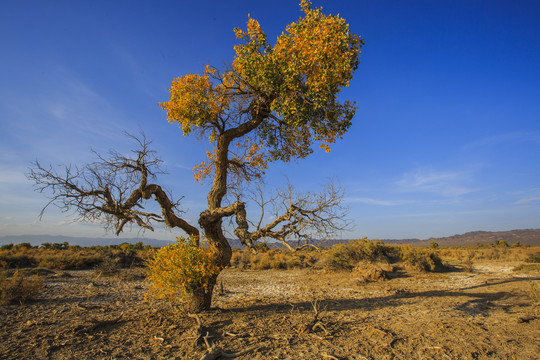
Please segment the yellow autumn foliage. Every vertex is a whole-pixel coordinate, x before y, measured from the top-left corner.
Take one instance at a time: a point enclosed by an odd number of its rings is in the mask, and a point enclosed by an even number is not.
[[[148,261],[149,274],[147,280],[150,282],[148,295],[158,298],[166,298],[172,301],[183,297],[187,294],[195,290],[208,287],[211,278],[218,275],[220,270],[213,258],[214,256],[213,251],[209,248],[200,247],[196,245],[188,239],[181,238],[177,238],[176,243],[155,250]]]
[[[356,109],[355,102],[338,101],[338,95],[343,87],[347,87],[360,61],[360,50],[364,43],[359,36],[350,31],[348,23],[338,15],[323,14],[322,8],[312,8],[310,0],[301,0],[300,6],[304,16],[286,27],[285,31],[277,37],[274,44],[270,43],[258,20],[248,18],[245,30],[235,28],[234,33],[239,42],[234,48],[235,54],[231,64],[221,71],[213,66],[207,65],[201,74],[188,74],[172,80],[169,101],[158,104],[167,112],[169,122],[180,124],[185,136],[195,131],[201,139],[207,137],[216,149],[219,136],[227,138],[229,130],[234,129],[240,134],[243,127],[249,127],[251,122],[263,118],[246,140],[250,145],[244,156],[234,160],[245,169],[246,173],[263,174],[268,162],[279,160],[288,161],[305,157],[313,152],[313,142],[328,153],[332,144],[343,136],[349,128]],[[213,172],[215,161],[222,161],[210,153],[208,159],[194,168],[196,180],[202,180]],[[219,146],[229,146],[228,141]]]

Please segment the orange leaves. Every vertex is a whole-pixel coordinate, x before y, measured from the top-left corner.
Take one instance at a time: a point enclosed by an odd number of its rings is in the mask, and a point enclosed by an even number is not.
[[[341,87],[347,86],[359,62],[360,48],[364,42],[356,35],[352,34],[346,21],[338,16],[329,16],[322,14],[321,9],[311,10],[309,1],[302,1],[301,5],[305,13],[305,17],[287,26],[286,33],[279,36],[274,48],[276,62],[284,64],[284,77],[287,89],[296,89],[301,91],[292,94],[291,98],[280,102],[282,113],[287,114],[292,106],[303,105],[308,98],[316,106],[334,100]]]
[[[176,122],[180,124],[184,135],[188,135],[191,131],[193,126],[204,128],[213,121],[229,107],[229,100],[224,92],[224,85],[215,86],[209,78],[217,74],[217,70],[209,66],[206,66],[204,75],[192,74],[188,74],[173,80],[170,89],[170,100],[158,105],[167,111],[168,119],[171,123]]]
[[[313,142],[321,142],[320,147],[328,152],[331,144],[348,130],[356,109],[354,103],[338,102],[337,96],[342,88],[348,85],[358,64],[363,40],[351,32],[346,21],[342,17],[322,14],[322,8],[312,9],[310,0],[301,0],[300,5],[305,15],[285,28],[285,32],[278,37],[274,46],[267,41],[267,37],[257,20],[248,18],[245,30],[234,28],[234,34],[242,42],[235,46],[235,55],[230,67],[221,72],[212,66],[207,66],[201,75],[189,74],[173,80],[170,91],[170,100],[159,105],[167,111],[169,121],[180,123],[185,136],[197,128],[201,137],[207,136],[216,149],[208,155],[209,160],[194,167],[195,178],[198,182],[224,166],[235,168],[244,180],[263,174],[268,161],[279,160],[288,161],[293,158],[303,158],[311,153]],[[219,145],[219,139],[226,134],[239,134]],[[237,154],[229,153],[229,145],[238,143]],[[233,159],[220,156],[219,162],[215,155],[218,150],[220,154],[229,154]],[[249,131],[231,131],[236,129],[249,129]]]
[[[159,103],[160,106],[167,111],[169,122],[178,122],[182,127],[184,135],[190,134],[192,126],[201,126],[206,122],[213,118],[219,109],[219,105],[215,99],[214,90],[210,81],[207,75],[188,74],[188,75],[174,79],[169,90],[171,95],[169,102]]]
[[[243,167],[243,172],[251,175],[244,176],[248,182],[253,177],[260,178],[268,167],[268,157],[265,151],[264,145],[259,141],[255,141],[247,136],[242,143],[240,140],[236,145],[237,149],[237,159],[240,167]]]
[[[194,171],[194,175],[195,181],[202,181],[208,176],[211,174],[215,164],[214,165],[216,155],[216,151],[215,150],[211,152],[207,151],[206,153],[209,160],[208,162],[203,161],[201,164],[195,165],[193,169]]]

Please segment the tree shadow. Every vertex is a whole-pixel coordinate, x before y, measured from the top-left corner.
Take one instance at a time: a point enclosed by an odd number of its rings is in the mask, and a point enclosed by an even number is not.
[[[466,311],[477,304],[489,304],[489,307],[499,307],[504,308],[508,306],[496,306],[493,302],[506,299],[511,296],[516,296],[506,291],[492,292],[468,292],[467,290],[479,289],[490,286],[516,282],[528,281],[528,278],[515,278],[454,290],[431,290],[414,292],[404,291],[398,291],[390,295],[359,299],[355,298],[344,298],[340,299],[332,298],[319,298],[316,300],[325,305],[327,311],[373,310],[388,307],[396,307],[404,305],[403,300],[409,299],[438,298],[449,297],[462,298],[466,301],[454,307],[454,309]],[[220,310],[236,313],[262,312],[289,313],[293,309],[302,309],[311,310],[313,306],[311,301],[287,302],[274,302],[235,307]],[[531,280],[540,280],[540,277],[536,277]]]

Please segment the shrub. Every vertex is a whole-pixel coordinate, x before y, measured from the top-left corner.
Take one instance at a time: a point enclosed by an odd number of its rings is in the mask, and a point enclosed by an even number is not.
[[[537,252],[529,254],[527,258],[526,257],[525,262],[532,263],[540,263],[540,251],[537,251]]]
[[[264,253],[270,250],[270,249],[267,243],[263,242],[253,245],[255,246],[252,247],[258,252]]]
[[[379,240],[368,240],[364,238],[344,244],[338,244],[333,246],[329,251],[325,259],[325,267],[329,270],[352,270],[356,264],[362,261],[375,262],[380,261],[385,262],[389,262],[395,257],[394,250],[392,246],[385,245],[383,241]]]
[[[26,267],[35,266],[36,262],[34,258],[25,254],[16,254],[10,253],[3,251],[5,252],[0,253],[0,262],[5,263],[5,267],[12,268]]]
[[[436,253],[431,250],[424,248],[417,248],[410,245],[403,245],[400,249],[402,262],[403,261],[410,266],[420,271],[433,271],[444,268],[442,261]]]
[[[353,275],[357,278],[362,282],[374,282],[388,279],[388,272],[392,272],[394,270],[392,266],[388,264],[379,264],[366,261],[361,261],[354,267],[353,271]]]
[[[183,298],[189,293],[202,289],[207,289],[210,284],[210,280],[219,274],[220,270],[218,266],[214,264],[213,257],[213,251],[209,248],[204,248],[194,245],[188,240],[182,238],[178,238],[175,244],[171,244],[167,246],[154,251],[148,261],[149,274],[147,279],[150,283],[148,295],[151,295],[157,298],[167,298],[172,301],[176,300],[179,297]]]
[[[6,272],[2,272],[0,276],[0,302],[3,304],[10,304],[17,303],[22,304],[26,301],[31,299],[36,295],[43,285],[41,281],[36,277],[34,277],[30,280],[17,270],[11,277],[8,277]]]
[[[118,260],[112,257],[105,257],[101,263],[95,266],[94,270],[97,276],[112,276],[118,274],[120,270],[120,264]]]
[[[473,263],[474,254],[472,251],[468,251],[463,257],[462,261],[463,269],[468,272],[472,272],[474,269],[474,261]]]
[[[429,247],[431,249],[438,249],[440,247],[438,243],[436,242],[430,242]]]

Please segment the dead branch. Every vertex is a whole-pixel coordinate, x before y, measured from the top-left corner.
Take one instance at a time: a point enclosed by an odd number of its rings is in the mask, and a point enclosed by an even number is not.
[[[195,338],[193,344],[195,346],[198,344],[201,339],[207,340],[204,337],[205,329],[202,325],[202,322],[200,318],[197,314],[192,314],[188,313],[187,316],[192,318],[196,320],[197,324],[197,326],[193,331]]]
[[[214,346],[209,348],[207,352],[202,356],[200,360],[210,360],[219,359],[220,357],[228,359],[233,359],[237,357],[241,356],[258,349],[262,347],[262,344],[258,344],[253,346],[252,346],[240,351],[232,353],[224,351],[220,347]]]
[[[263,345],[258,344],[237,352],[226,352],[221,348],[215,345],[211,345],[210,342],[211,337],[209,332],[203,327],[202,322],[200,318],[197,314],[186,314],[190,317],[196,320],[197,326],[193,331],[196,337],[194,344],[195,347],[202,338],[207,348],[206,353],[202,356],[200,360],[212,360],[217,359],[221,357],[223,358],[232,359],[248,353],[257,349]]]
[[[333,360],[339,360],[338,358],[328,354],[324,353],[320,354],[325,358],[327,358]]]
[[[311,302],[313,311],[313,318],[306,324],[298,330],[302,333],[312,333],[319,329],[323,331],[328,336],[328,331],[325,326],[320,317],[321,313],[320,306],[320,301],[316,300]]]
[[[265,212],[264,207],[269,204],[273,206],[272,213],[275,219],[263,226],[260,220],[254,231],[250,231],[245,204],[239,201],[235,202],[234,207],[237,226],[234,233],[248,249],[254,242],[262,238],[273,238],[278,240],[291,251],[296,250],[286,241],[291,238],[302,240],[307,244],[309,240],[315,237],[331,237],[348,228],[349,223],[346,219],[348,210],[343,204],[344,190],[332,181],[323,188],[322,193],[300,193],[295,191],[292,184],[278,191],[277,195],[266,202],[262,197],[263,192],[259,192],[261,198],[256,202],[261,208],[261,214]]]
[[[297,251],[299,251],[305,248],[310,247],[311,247],[318,251],[321,251],[321,248],[313,244],[307,243],[305,244],[295,248],[294,250]]]
[[[45,167],[36,161],[27,176],[34,184],[36,191],[49,193],[50,202],[41,210],[40,218],[49,205],[53,204],[65,212],[72,211],[78,215],[78,220],[104,224],[106,229],[113,229],[118,236],[127,224],[135,224],[144,229],[154,231],[153,222],[163,223],[170,228],[178,227],[191,236],[199,237],[199,230],[189,224],[178,215],[181,211],[179,207],[180,200],[175,200],[160,186],[149,182],[155,180],[157,175],[165,172],[161,168],[162,162],[151,148],[143,133],[139,138],[128,134],[138,145],[138,149],[133,151],[131,156],[123,155],[115,151],[110,151],[107,157],[94,151],[97,160],[80,168],[67,166],[62,169],[55,169],[51,167]],[[144,201],[154,198],[162,210],[161,215],[144,210]]]

